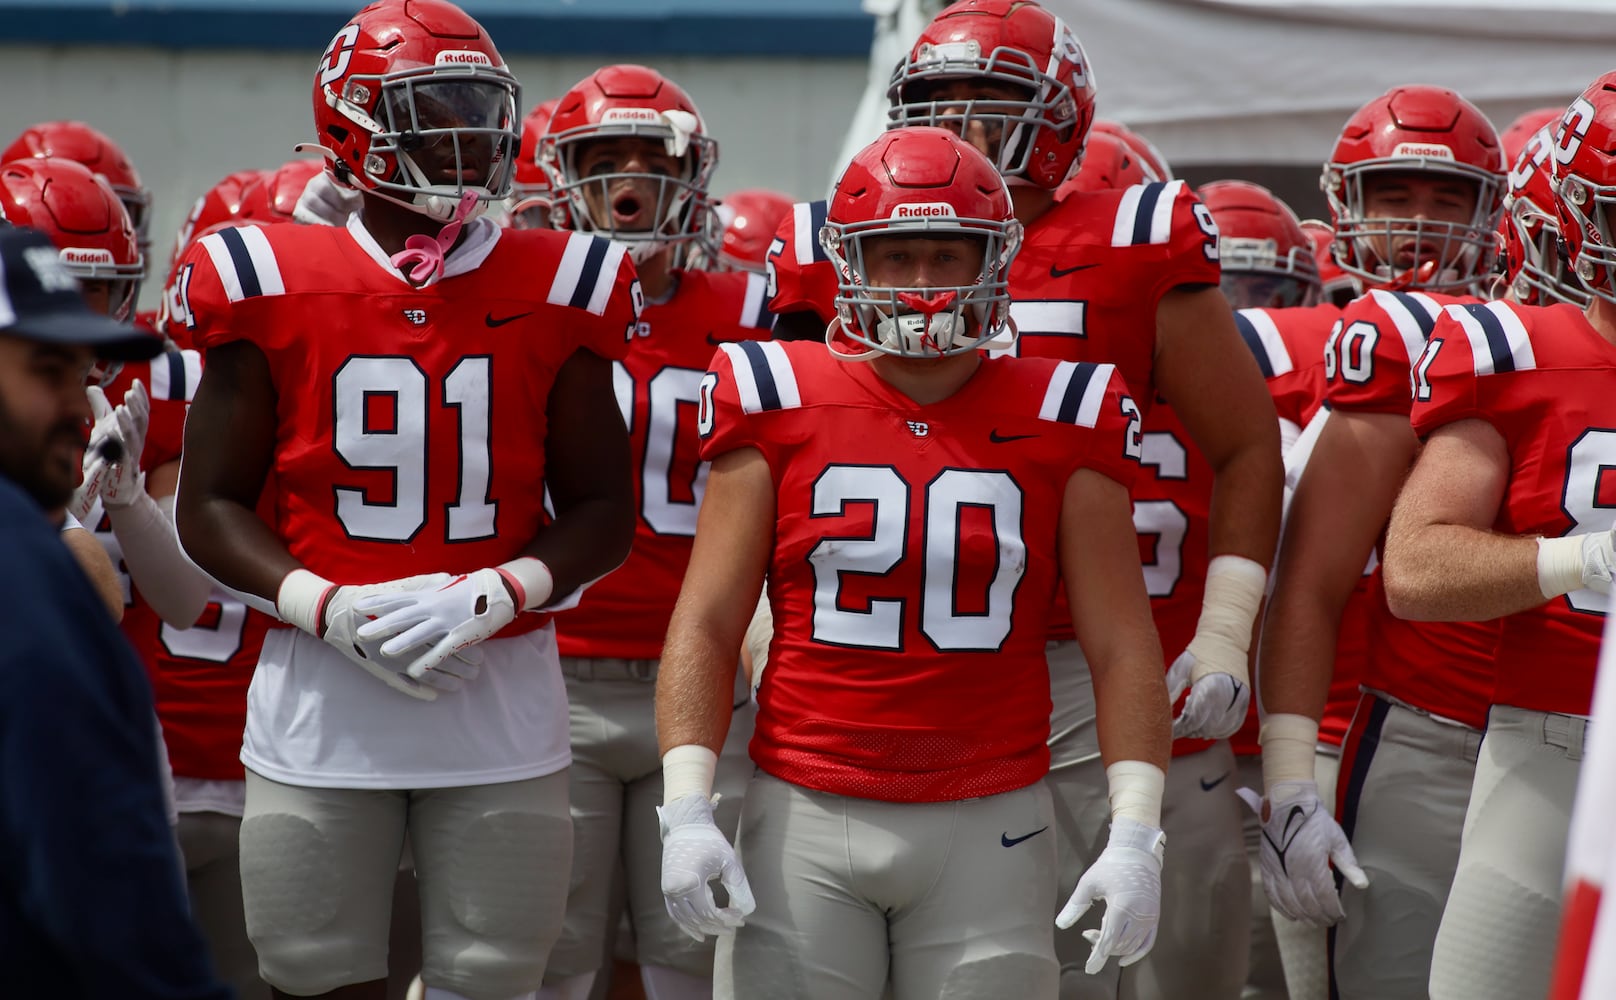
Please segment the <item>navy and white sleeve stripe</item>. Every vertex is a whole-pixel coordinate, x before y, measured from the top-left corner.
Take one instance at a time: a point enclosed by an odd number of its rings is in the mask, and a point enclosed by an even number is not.
[[[150,363],[150,396],[154,399],[192,402],[201,375],[202,363],[200,353],[194,350],[167,351]]]
[[[1535,357],[1529,335],[1519,316],[1503,301],[1481,304],[1454,305],[1447,308],[1447,313],[1461,324],[1469,340],[1476,376],[1535,369]]]
[[[828,203],[823,200],[811,202],[799,202],[792,205],[796,260],[799,265],[828,260],[819,240],[819,234],[826,222]]]
[[[1057,365],[1048,385],[1039,413],[1040,419],[1091,428],[1095,426],[1115,365],[1089,362],[1062,361]]]
[[[1292,372],[1294,365],[1287,348],[1271,316],[1264,309],[1243,309],[1235,311],[1234,316],[1237,329],[1254,356],[1265,379]]]
[[[1126,189],[1119,204],[1113,230],[1112,245],[1118,247],[1124,246],[1165,244],[1169,241],[1174,208],[1185,182],[1180,180],[1135,185]]]
[[[1376,303],[1392,321],[1403,342],[1407,356],[1411,364],[1419,358],[1423,351],[1442,309],[1440,305],[1424,293],[1396,292],[1376,289],[1370,293]]]
[[[251,224],[219,231],[203,238],[201,242],[215,267],[228,300],[233,303],[249,298],[285,294],[285,288],[273,250],[262,229]]]
[[[547,296],[548,304],[584,309],[594,315],[603,315],[611,296],[626,249],[623,244],[580,233],[572,233],[569,238]]]
[[[768,280],[766,275],[748,272],[740,319],[740,323],[743,327],[755,329],[772,329],[774,322],[774,314],[768,309],[769,297],[767,293]]]
[[[729,358],[734,373],[743,411],[747,413],[796,408],[802,405],[795,374],[788,356],[779,342],[740,341],[722,344],[720,348]]]

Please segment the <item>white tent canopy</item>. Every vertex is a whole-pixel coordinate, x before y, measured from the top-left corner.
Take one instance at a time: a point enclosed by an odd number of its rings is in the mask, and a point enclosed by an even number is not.
[[[1616,68],[1616,5],[1606,0],[1435,0],[1376,4],[1311,0],[1044,0],[1081,38],[1098,82],[1099,114],[1129,124],[1151,138],[1174,164],[1255,163],[1317,165],[1326,157],[1343,122],[1362,104],[1400,82],[1450,86],[1479,105],[1501,129],[1523,110],[1567,103],[1599,74]],[[884,125],[885,86],[892,67],[930,16],[945,5],[934,0],[866,0],[865,7],[878,16],[870,85],[839,163],[872,138]]]

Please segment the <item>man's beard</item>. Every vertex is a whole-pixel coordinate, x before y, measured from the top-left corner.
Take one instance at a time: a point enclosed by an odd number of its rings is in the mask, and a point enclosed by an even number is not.
[[[10,479],[27,493],[46,511],[57,511],[64,507],[74,494],[76,476],[69,470],[59,472],[52,468],[54,445],[65,437],[81,445],[83,440],[82,432],[76,421],[66,421],[58,424],[36,439],[15,419],[5,400],[0,397],[0,474]]]

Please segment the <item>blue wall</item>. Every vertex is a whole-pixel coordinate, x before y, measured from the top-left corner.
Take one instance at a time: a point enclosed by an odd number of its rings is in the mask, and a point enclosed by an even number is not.
[[[869,54],[874,20],[862,11],[858,0],[464,0],[461,5],[487,28],[503,54],[760,56],[765,55],[857,57]],[[187,48],[322,49],[363,0],[0,0],[0,44],[100,44]]]

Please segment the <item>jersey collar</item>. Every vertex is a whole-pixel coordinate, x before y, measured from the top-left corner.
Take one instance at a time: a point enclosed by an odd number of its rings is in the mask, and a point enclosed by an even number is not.
[[[491,254],[501,235],[503,229],[485,217],[480,217],[467,224],[464,237],[458,246],[445,257],[445,266],[441,276],[420,287],[429,287],[439,281],[474,271]],[[412,288],[417,287],[408,281],[400,270],[392,265],[387,255],[364,227],[357,212],[349,216],[346,227],[360,248],[381,268],[400,282]]]

